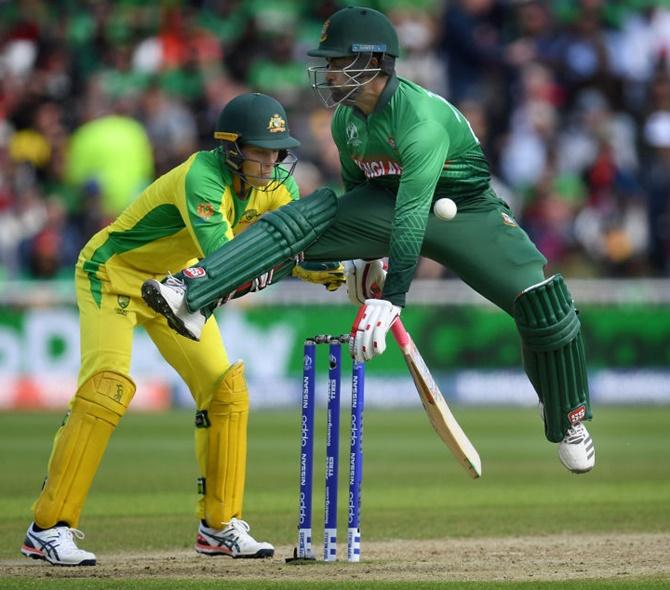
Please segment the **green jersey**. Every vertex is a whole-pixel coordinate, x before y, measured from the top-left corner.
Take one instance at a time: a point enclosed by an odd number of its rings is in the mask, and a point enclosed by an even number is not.
[[[405,297],[415,272],[432,203],[436,199],[448,197],[460,204],[465,200],[481,194],[489,188],[489,168],[478,141],[465,117],[451,104],[443,98],[403,78],[391,77],[379,99],[374,111],[366,117],[358,108],[340,105],[332,120],[332,134],[339,151],[344,184],[348,191],[366,182],[389,189],[397,196],[389,247],[389,268],[382,298],[404,307]]]

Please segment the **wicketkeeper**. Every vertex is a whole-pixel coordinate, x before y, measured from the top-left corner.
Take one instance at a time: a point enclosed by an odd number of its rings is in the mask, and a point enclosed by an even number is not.
[[[561,275],[544,276],[545,259],[518,224],[508,206],[491,189],[489,168],[478,140],[462,113],[445,99],[395,75],[395,60],[399,54],[397,34],[387,17],[370,8],[348,7],[337,12],[324,22],[319,47],[308,54],[325,59],[325,66],[310,67],[314,87],[329,106],[337,106],[332,123],[332,136],[338,147],[346,193],[338,198],[327,188],[263,217],[242,239],[229,243],[179,277],[183,283],[177,288],[155,282],[144,285],[148,303],[164,310],[179,333],[195,339],[213,304],[244,282],[297,255],[313,261],[390,258],[380,298],[374,298],[363,275],[371,269],[359,261],[363,301],[352,328],[351,352],[356,360],[369,360],[385,350],[386,333],[400,314],[421,254],[448,267],[470,286],[514,318],[521,338],[524,366],[542,404],[546,438],[559,445],[559,457],[566,468],[578,474],[591,470],[595,463],[594,445],[582,421],[592,419],[580,322],[571,296]],[[446,197],[456,202],[459,212],[452,221],[439,220],[432,212],[433,202]]]
[[[130,376],[131,347],[134,328],[142,325],[162,355],[186,382],[195,400],[195,443],[200,472],[198,514],[200,520],[195,548],[199,554],[254,558],[273,556],[273,545],[253,539],[247,523],[241,519],[245,479],[249,397],[242,361],[230,364],[214,317],[199,325],[199,342],[185,340],[168,327],[165,318],[148,307],[140,296],[140,285],[149,277],[161,279],[234,241],[261,216],[299,198],[297,185],[291,175],[296,160],[289,150],[300,144],[289,132],[285,110],[273,97],[249,92],[234,99],[221,112],[214,137],[222,142],[216,150],[198,152],[150,185],[113,223],[96,234],[81,251],[76,268],[76,289],[81,328],[81,363],[77,391],[70,403],[70,411],[56,435],[44,487],[33,508],[34,516],[21,549],[22,554],[58,565],[95,565],[96,555],[77,547],[75,540],[84,536],[77,528],[82,507],[112,433],[132,401],[136,386]],[[345,281],[341,263],[295,266],[293,260],[257,280],[249,282],[231,297],[263,287],[273,276],[291,273],[334,289]],[[322,204],[332,218],[336,209],[335,201]],[[166,285],[180,284],[168,276]]]

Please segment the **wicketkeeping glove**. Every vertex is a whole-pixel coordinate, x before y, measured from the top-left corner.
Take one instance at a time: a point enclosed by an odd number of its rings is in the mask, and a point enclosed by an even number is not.
[[[324,285],[328,291],[335,291],[346,282],[344,268],[342,262],[301,262],[294,267],[292,274],[293,276],[305,281]]]
[[[374,357],[383,353],[386,347],[386,335],[391,326],[400,316],[401,308],[386,300],[378,299],[367,299],[359,311],[354,321],[349,342],[349,349],[354,360],[360,362],[370,360]]]
[[[386,276],[385,262],[382,259],[369,261],[358,259],[344,262],[345,269],[347,290],[348,297],[352,304],[357,305],[363,305],[367,299],[379,298],[382,292]]]

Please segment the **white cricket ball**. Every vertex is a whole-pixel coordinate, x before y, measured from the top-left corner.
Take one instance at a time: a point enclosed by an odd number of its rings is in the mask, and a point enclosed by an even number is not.
[[[452,199],[448,198],[441,198],[435,202],[433,209],[434,214],[441,220],[452,220],[455,216],[457,212],[457,205]]]

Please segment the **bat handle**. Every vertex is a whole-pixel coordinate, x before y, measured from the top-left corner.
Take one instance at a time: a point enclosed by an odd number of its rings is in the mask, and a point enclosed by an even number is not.
[[[411,341],[409,334],[405,328],[399,316],[391,326],[391,330],[396,341],[402,351],[406,352],[409,350]]]

